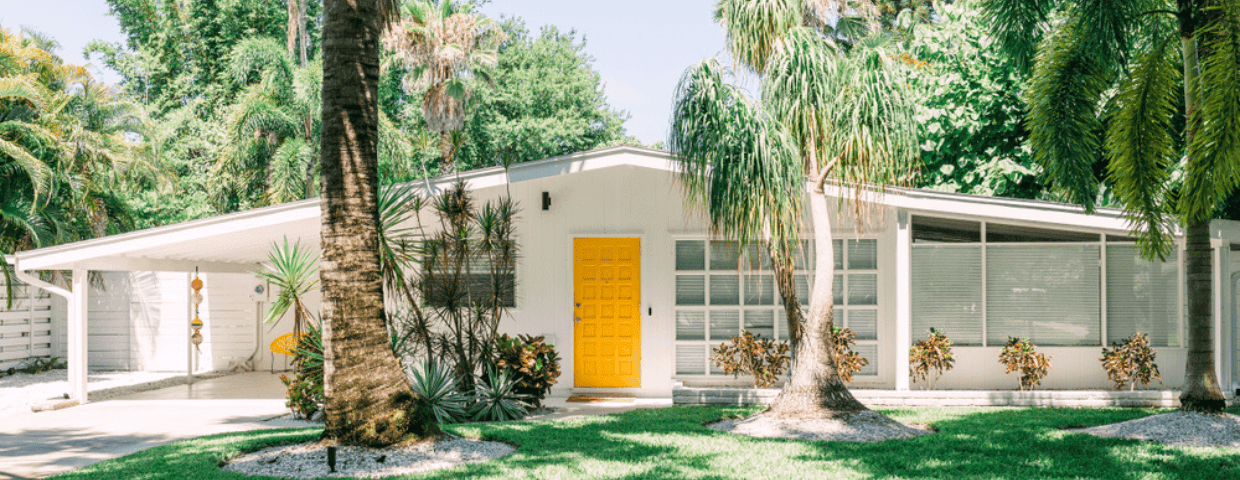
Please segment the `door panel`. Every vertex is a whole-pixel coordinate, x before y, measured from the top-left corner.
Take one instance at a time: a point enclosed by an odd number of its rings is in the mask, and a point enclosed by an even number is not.
[[[634,388],[640,385],[640,238],[575,238],[574,243],[574,358],[575,386],[602,388]]]

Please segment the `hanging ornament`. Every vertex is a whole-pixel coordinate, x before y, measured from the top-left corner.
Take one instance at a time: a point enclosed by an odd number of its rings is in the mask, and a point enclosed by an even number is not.
[[[194,312],[194,318],[191,322],[191,326],[193,333],[191,337],[191,341],[195,348],[199,350],[199,346],[203,342],[204,338],[200,331],[205,323],[199,318],[199,306],[202,302],[204,298],[200,290],[204,287],[204,283],[197,275],[197,270],[196,268],[195,277],[190,284],[193,290]]]

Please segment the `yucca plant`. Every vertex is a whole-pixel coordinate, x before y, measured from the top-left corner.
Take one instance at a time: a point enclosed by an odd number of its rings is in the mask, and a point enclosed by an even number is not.
[[[1037,346],[1028,339],[1010,337],[1000,354],[1000,362],[1006,367],[1006,373],[1020,371],[1020,391],[1033,390],[1047,374],[1051,367],[1050,356],[1036,351]]]
[[[453,369],[448,366],[433,359],[426,359],[410,372],[412,390],[420,397],[418,401],[424,417],[434,419],[438,425],[457,423],[469,418],[467,411],[469,399],[467,395],[459,391],[459,382],[453,375]]]
[[[509,369],[488,367],[484,376],[475,381],[475,391],[473,401],[470,410],[473,419],[477,421],[503,421],[518,420],[524,418],[529,405],[526,401],[526,396],[516,392],[517,379]]]
[[[1156,351],[1150,346],[1148,336],[1142,332],[1137,332],[1123,341],[1113,343],[1113,351],[1103,347],[1101,361],[1109,379],[1114,382],[1116,390],[1123,389],[1125,385],[1129,385],[1129,390],[1135,390],[1137,383],[1148,386],[1154,378],[1162,383],[1160,373],[1156,362]]]
[[[931,328],[927,333],[929,337],[925,340],[918,340],[914,347],[910,349],[910,369],[914,384],[919,379],[926,384],[928,389],[933,390],[937,379],[946,371],[950,371],[954,366],[955,357],[952,351],[953,342],[943,333]]]
[[[268,264],[254,274],[280,289],[276,299],[269,308],[264,319],[265,323],[275,323],[291,310],[294,316],[294,334],[300,334],[307,319],[315,319],[313,314],[305,305],[305,295],[318,289],[318,259],[310,249],[300,245],[300,240],[291,244],[286,236],[282,245],[273,243],[271,251],[268,255]]]

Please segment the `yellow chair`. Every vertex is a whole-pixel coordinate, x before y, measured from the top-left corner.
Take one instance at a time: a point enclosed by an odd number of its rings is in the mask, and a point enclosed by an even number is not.
[[[285,355],[290,357],[294,356],[300,341],[300,337],[305,337],[305,333],[295,334],[297,333],[288,333],[278,337],[272,341],[269,348],[271,352]],[[272,358],[271,370],[274,374],[274,354]]]

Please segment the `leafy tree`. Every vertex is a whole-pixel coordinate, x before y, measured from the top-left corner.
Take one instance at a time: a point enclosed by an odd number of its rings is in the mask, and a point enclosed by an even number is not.
[[[1004,197],[1039,198],[1043,191],[1037,166],[1027,143],[1028,133],[1023,123],[1027,108],[1021,94],[1025,77],[1015,62],[990,36],[984,15],[974,0],[937,6],[938,21],[915,26],[908,45],[909,57],[903,59],[912,65],[912,80],[923,99],[916,104],[916,120],[924,126],[922,149],[923,166],[918,186],[944,191]]]
[[[403,4],[401,12],[402,21],[384,34],[384,45],[394,52],[399,64],[407,68],[403,81],[406,92],[420,92],[423,118],[428,129],[440,136],[441,159],[440,168],[442,172],[453,171],[453,156],[463,142],[460,132],[463,127],[471,94],[468,77],[478,76],[489,82],[490,78],[484,67],[495,65],[498,45],[504,38],[504,34],[492,20],[473,11],[474,5],[468,2],[461,3],[450,1],[437,2],[417,0]]]
[[[494,166],[505,157],[518,161],[533,160],[568,154],[613,144],[623,138],[623,123],[629,115],[609,107],[605,97],[600,76],[591,66],[593,59],[585,51],[585,41],[576,39],[576,31],[562,32],[552,26],[543,27],[538,35],[531,35],[520,19],[507,19],[502,25],[509,39],[499,46],[497,66],[490,70],[494,88],[473,88],[470,111],[464,127],[468,139],[456,156],[459,168],[466,169]]]
[[[795,357],[791,379],[763,415],[806,418],[865,410],[843,383],[834,357],[832,232],[826,188],[828,178],[851,185],[885,185],[901,182],[910,175],[917,152],[916,129],[901,67],[878,39],[856,35],[846,48],[837,43],[839,31],[817,27],[828,23],[824,16],[846,17],[853,11],[841,4],[824,13],[822,2],[763,0],[722,0],[716,12],[727,33],[728,49],[736,62],[760,75],[763,104],[755,105],[736,87],[725,83],[723,69],[715,59],[688,69],[677,88],[668,145],[685,160],[685,179],[691,197],[701,202],[716,230],[744,245],[754,242],[762,235],[770,235],[776,282],[785,301]],[[796,244],[806,173],[810,176],[809,202],[817,261],[808,315],[802,315],[792,280],[792,252]],[[855,203],[864,197],[859,189]]]
[[[93,79],[83,67],[67,64],[44,48],[56,47],[50,39],[20,35],[0,28],[0,186],[0,267],[6,289],[11,288],[10,271],[4,259],[5,254],[125,231],[134,224],[122,192],[132,184],[157,178],[144,153],[129,137],[143,128],[141,109]]]
[[[387,446],[412,435],[433,434],[434,424],[420,416],[415,395],[390,347],[385,317],[380,234],[378,156],[380,123],[378,101],[380,38],[384,26],[396,18],[394,0],[328,0],[325,4],[326,18],[324,27],[321,154],[323,210],[321,270],[326,422],[324,437],[346,445]]]
[[[1215,371],[1212,341],[1210,220],[1240,182],[1240,2],[1233,0],[1050,1],[986,0],[984,4],[995,32],[1009,52],[1034,64],[1028,95],[1030,142],[1035,158],[1066,197],[1092,211],[1100,189],[1094,161],[1099,152],[1106,152],[1106,175],[1114,185],[1114,193],[1133,225],[1142,253],[1147,258],[1165,258],[1174,248],[1172,229],[1177,222],[1187,231],[1189,350],[1181,402],[1183,409],[1217,413],[1225,404]],[[1182,169],[1183,183],[1177,192],[1171,189],[1174,170]],[[1177,117],[1186,128],[1177,132]]]

